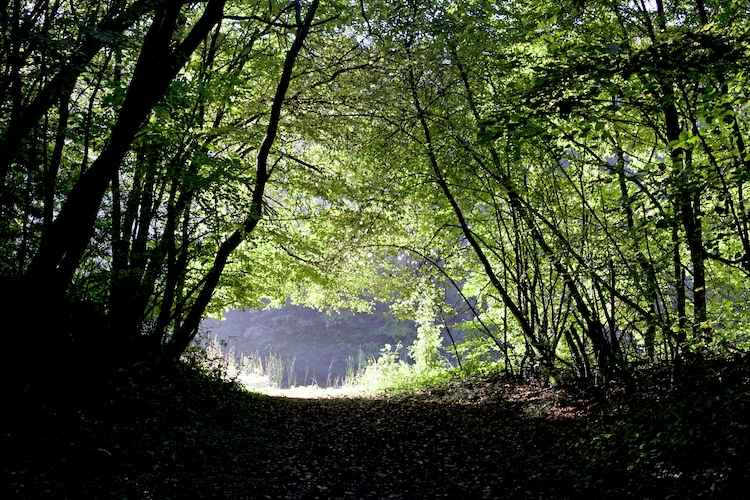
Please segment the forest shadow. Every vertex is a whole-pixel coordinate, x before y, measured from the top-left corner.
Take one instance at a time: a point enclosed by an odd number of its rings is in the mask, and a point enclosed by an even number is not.
[[[743,498],[737,492],[747,477],[747,432],[742,423],[744,416],[734,389],[707,387],[670,396],[641,394],[625,399],[618,395],[606,406],[587,395],[537,387],[478,381],[482,388],[451,387],[425,391],[416,395],[334,399],[269,399],[270,414],[286,415],[270,427],[274,441],[287,443],[281,456],[273,458],[286,498],[314,498],[323,490],[328,498],[693,498]]]
[[[121,390],[118,397],[86,409],[48,409],[23,428],[3,434],[0,491],[3,498],[458,498],[735,498],[748,477],[747,381],[710,380],[673,394],[644,393],[624,398],[615,393],[606,404],[586,393],[475,377],[408,395],[305,399],[252,394],[224,381],[187,371],[174,378]]]

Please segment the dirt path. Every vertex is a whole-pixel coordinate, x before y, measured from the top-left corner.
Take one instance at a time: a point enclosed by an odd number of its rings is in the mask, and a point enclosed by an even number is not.
[[[100,416],[95,413],[47,414],[43,420],[28,426],[28,432],[2,435],[2,462],[0,466],[0,498],[141,499],[411,499],[585,499],[748,498],[745,484],[748,479],[746,404],[736,389],[720,397],[709,391],[710,399],[696,407],[694,397],[667,404],[655,398],[647,400],[660,406],[603,411],[589,401],[555,390],[478,380],[463,380],[442,388],[402,397],[303,399],[252,395],[220,383],[191,391],[159,389],[152,397],[137,391]]]
[[[261,424],[266,430],[267,446],[258,476],[260,487],[253,493],[266,498],[405,498],[550,498],[581,497],[592,487],[586,447],[577,446],[588,438],[587,422],[581,419],[586,409],[580,405],[574,406],[554,392],[544,391],[512,394],[513,400],[499,387],[489,385],[464,393],[462,399],[446,392],[405,398],[337,399],[269,399],[262,402]]]

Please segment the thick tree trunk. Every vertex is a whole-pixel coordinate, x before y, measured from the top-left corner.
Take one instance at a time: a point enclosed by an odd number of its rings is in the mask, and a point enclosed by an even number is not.
[[[32,286],[41,281],[49,284],[51,298],[55,297],[59,300],[70,282],[91,237],[102,199],[109,184],[116,174],[141,125],[200,42],[214,25],[221,20],[225,0],[210,0],[202,17],[174,52],[170,47],[183,1],[173,1],[159,12],[147,36],[131,83],[121,110],[106,147],[91,167],[74,186],[53,225],[43,238],[40,247],[25,276],[25,280]]]
[[[109,184],[115,176],[141,125],[190,56],[216,23],[221,22],[225,0],[208,0],[202,15],[185,38],[173,49],[173,38],[184,1],[170,0],[161,4],[144,41],[129,89],[107,144],[101,154],[73,187],[56,219],[44,236],[37,252],[15,290],[14,299],[6,304],[5,317],[35,317],[37,321],[29,325],[24,324],[25,319],[14,323],[14,343],[21,352],[37,352],[37,366],[29,366],[23,362],[13,363],[6,367],[9,376],[24,381],[15,389],[19,390],[33,380],[40,382],[45,373],[65,369],[65,359],[69,338],[59,327],[60,318],[66,314],[66,293],[92,236],[103,197]],[[51,312],[42,316],[35,313],[40,308],[48,308]],[[116,354],[124,346],[111,346]]]

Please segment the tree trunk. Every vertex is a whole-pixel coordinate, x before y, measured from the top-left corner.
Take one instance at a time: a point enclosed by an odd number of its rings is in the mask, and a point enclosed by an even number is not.
[[[643,273],[644,283],[643,291],[644,297],[648,304],[649,315],[646,319],[646,331],[644,335],[644,342],[647,356],[652,363],[655,358],[655,346],[656,338],[658,290],[657,274],[652,261],[648,260],[639,245],[635,250],[636,263]],[[616,166],[622,202],[626,217],[627,228],[631,232],[635,231],[635,222],[633,210],[626,182],[624,152],[618,143],[615,144],[617,152]]]
[[[105,32],[120,34],[133,25],[141,18],[153,10],[154,2],[150,0],[138,0],[119,14],[111,13],[111,18],[102,22],[98,27],[85,37],[83,41],[70,58],[28,104],[22,105],[19,99],[13,107],[14,111],[11,115],[11,120],[5,132],[0,138],[0,193],[4,190],[5,182],[9,167],[17,159],[21,149],[17,146],[26,139],[34,127],[54,103],[71,93],[79,77],[86,69],[93,58],[106,44],[100,33]],[[20,80],[13,85],[16,91],[21,92]],[[13,2],[18,6],[22,2]]]
[[[55,221],[43,237],[38,250],[16,288],[13,301],[6,303],[6,317],[17,317],[14,327],[15,343],[20,352],[28,352],[30,343],[38,347],[39,356],[33,367],[23,362],[16,362],[7,367],[9,375],[23,381],[16,389],[22,391],[22,387],[34,379],[41,380],[44,374],[37,370],[37,365],[43,366],[46,373],[62,370],[69,340],[56,324],[66,312],[66,293],[92,236],[103,197],[109,184],[113,180],[141,125],[190,56],[216,23],[221,22],[225,0],[208,0],[203,14],[184,39],[172,50],[173,37],[184,1],[170,0],[160,6],[144,41],[131,83],[108,142],[98,158],[73,187]],[[35,311],[40,307],[48,308],[51,312],[40,317]],[[32,325],[23,324],[26,318],[40,318]]]
[[[295,63],[311,27],[320,0],[313,0],[309,7],[303,23],[298,25],[296,36],[286,55],[281,77],[276,89],[265,137],[258,153],[255,184],[250,211],[241,228],[237,230],[223,242],[205,279],[202,288],[179,329],[174,333],[168,347],[168,356],[174,359],[178,359],[194,339],[209,303],[231,254],[257,226],[263,216],[263,202],[266,184],[271,174],[268,164],[269,155],[276,138],[281,118],[281,113],[287,91],[291,82]]]

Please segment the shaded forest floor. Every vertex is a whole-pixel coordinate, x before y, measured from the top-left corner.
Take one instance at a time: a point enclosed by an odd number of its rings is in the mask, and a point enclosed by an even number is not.
[[[678,391],[643,390],[627,397],[618,389],[589,392],[538,387],[489,378],[469,378],[407,396],[380,395],[364,398],[295,399],[254,395],[188,370],[164,376],[157,383],[125,385],[104,403],[77,410],[38,409],[26,414],[3,436],[0,469],[0,498],[244,499],[425,498],[635,498],[750,498],[750,383],[744,367],[712,367],[683,382]]]

